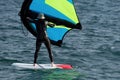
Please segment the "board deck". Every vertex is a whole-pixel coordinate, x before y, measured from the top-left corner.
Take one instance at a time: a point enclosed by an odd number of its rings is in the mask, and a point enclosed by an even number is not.
[[[28,69],[57,69],[55,68],[64,69],[72,69],[72,66],[68,64],[56,64],[55,63],[56,67],[52,67],[51,64],[36,64],[34,67],[33,64],[25,63],[14,63],[11,65],[19,68]]]

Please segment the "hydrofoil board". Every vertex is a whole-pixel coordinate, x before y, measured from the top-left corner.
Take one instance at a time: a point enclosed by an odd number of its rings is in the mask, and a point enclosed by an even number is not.
[[[37,64],[34,66],[33,64],[25,63],[13,63],[12,66],[14,66],[18,68],[29,69],[57,69],[55,68],[64,69],[72,69],[72,66],[68,64],[55,64],[55,67],[52,67],[51,64]]]

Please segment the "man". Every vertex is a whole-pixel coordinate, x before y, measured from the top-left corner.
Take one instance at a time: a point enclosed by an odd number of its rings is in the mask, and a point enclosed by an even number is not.
[[[22,7],[19,13],[19,15],[21,18],[21,20],[26,21],[26,18],[29,20],[27,21],[34,22],[36,26],[37,35],[36,38],[37,36],[36,41],[36,48],[34,56],[34,67],[36,65],[38,56],[38,53],[40,49],[42,43],[44,43],[48,51],[50,60],[51,61],[51,65],[54,66],[56,66],[54,64],[53,57],[51,49],[51,45],[46,33],[46,26],[49,25],[51,27],[55,25],[49,23],[48,25],[47,20],[46,22],[45,18],[44,14],[37,14],[36,18],[34,17],[33,19],[33,15],[36,15],[36,13],[32,12],[29,10],[29,6],[32,1],[33,0],[24,0],[23,5],[22,3]],[[28,26],[28,24],[24,22],[23,24],[27,26]]]
[[[51,65],[54,67],[55,67],[53,59],[53,55],[52,54],[50,40],[49,41],[48,37],[46,33],[46,28],[48,24],[51,28],[52,26],[53,28],[54,24],[48,23],[45,19],[45,18],[44,14],[38,14],[37,18],[34,20],[29,17],[27,17],[28,21],[33,22],[35,23],[36,27],[37,35],[36,44],[36,48],[34,56],[34,67],[36,65],[38,56],[38,53],[42,43],[44,43],[48,51],[50,60],[51,61]]]

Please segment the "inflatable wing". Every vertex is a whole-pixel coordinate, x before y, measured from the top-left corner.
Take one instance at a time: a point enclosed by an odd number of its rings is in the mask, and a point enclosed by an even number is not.
[[[36,27],[34,23],[31,23],[27,21],[26,17],[30,15],[32,18],[36,18],[37,14],[42,13],[46,14],[45,15],[46,20],[50,22],[57,24],[52,28],[48,26],[47,27],[47,33],[49,38],[51,42],[51,43],[56,45],[61,46],[63,39],[66,33],[72,29],[82,29],[82,27],[76,13],[74,5],[73,0],[25,0],[25,1],[22,6],[20,14],[21,18],[22,21],[26,28],[35,36],[37,35],[36,31]],[[30,14],[35,14],[31,16]]]

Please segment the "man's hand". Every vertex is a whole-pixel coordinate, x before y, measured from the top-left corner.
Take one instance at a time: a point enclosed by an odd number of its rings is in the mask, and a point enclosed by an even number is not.
[[[53,28],[55,25],[54,23],[50,22],[49,21],[47,25]]]

